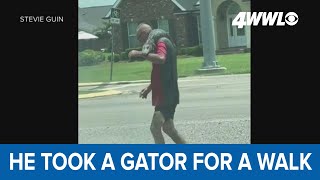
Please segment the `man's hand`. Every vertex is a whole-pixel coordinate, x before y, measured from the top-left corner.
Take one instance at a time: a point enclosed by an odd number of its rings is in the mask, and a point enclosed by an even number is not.
[[[149,94],[151,90],[150,86],[147,87],[141,90],[140,95],[139,94],[140,98],[145,99],[146,99],[148,94]]]
[[[136,57],[142,57],[143,56],[141,51],[133,50],[129,52],[128,56],[130,59]]]

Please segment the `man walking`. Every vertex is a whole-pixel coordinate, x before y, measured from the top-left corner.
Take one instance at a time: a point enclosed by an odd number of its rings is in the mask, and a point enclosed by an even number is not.
[[[129,58],[138,57],[142,57],[151,62],[153,66],[151,76],[151,84],[140,92],[140,97],[144,99],[148,97],[147,96],[152,90],[152,105],[155,106],[155,110],[150,129],[156,144],[163,144],[165,143],[162,130],[177,144],[186,144],[185,140],[180,136],[174,125],[173,120],[176,107],[179,102],[178,76],[177,73],[177,57],[176,48],[169,35],[162,30],[158,29],[153,30],[148,24],[142,23],[137,27],[137,39],[144,44],[142,51],[133,50],[128,54]]]

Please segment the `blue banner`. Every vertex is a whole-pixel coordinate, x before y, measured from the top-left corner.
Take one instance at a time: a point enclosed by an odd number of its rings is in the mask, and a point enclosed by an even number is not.
[[[245,180],[253,179],[257,180],[268,179],[301,179],[306,180],[315,179],[320,180],[320,145],[176,145],[171,145],[0,145],[0,180],[7,179],[39,179],[43,180],[48,179],[90,179],[94,180],[101,179],[146,179],[150,180],[163,179],[167,180],[180,178],[184,179],[247,179]]]

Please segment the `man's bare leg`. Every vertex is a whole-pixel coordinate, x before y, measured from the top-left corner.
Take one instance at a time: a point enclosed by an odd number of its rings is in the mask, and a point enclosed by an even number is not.
[[[163,124],[163,131],[177,144],[186,144],[186,142],[181,136],[176,129],[173,122],[173,119],[170,119],[166,120]]]
[[[160,111],[155,111],[153,117],[152,122],[150,128],[152,134],[155,142],[155,144],[165,144],[165,141],[162,132],[161,128],[163,124],[165,121]]]

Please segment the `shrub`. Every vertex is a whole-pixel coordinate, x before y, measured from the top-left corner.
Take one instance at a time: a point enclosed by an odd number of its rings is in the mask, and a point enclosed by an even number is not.
[[[90,49],[83,51],[78,54],[78,65],[81,66],[89,66],[96,65],[104,61],[105,59],[105,55],[101,52],[99,51],[89,50]]]
[[[179,56],[180,55],[184,55],[185,53],[185,48],[179,48],[177,52]]]
[[[129,55],[125,52],[121,52],[120,55],[120,57],[121,61],[125,61],[129,59],[128,56]]]
[[[192,55],[194,50],[194,47],[190,47],[186,48],[186,55]]]
[[[192,55],[197,57],[202,56],[203,56],[203,49],[202,45],[198,45],[200,46],[195,46],[192,51]]]
[[[120,60],[120,55],[118,54],[114,54],[114,62],[119,62]],[[109,55],[108,57],[108,61],[111,61],[112,55]]]
[[[178,50],[178,55],[184,55],[199,56],[203,56],[203,50],[202,45],[197,46],[191,47],[182,48]]]
[[[181,54],[179,55],[186,55],[187,49],[185,48],[181,48]]]

